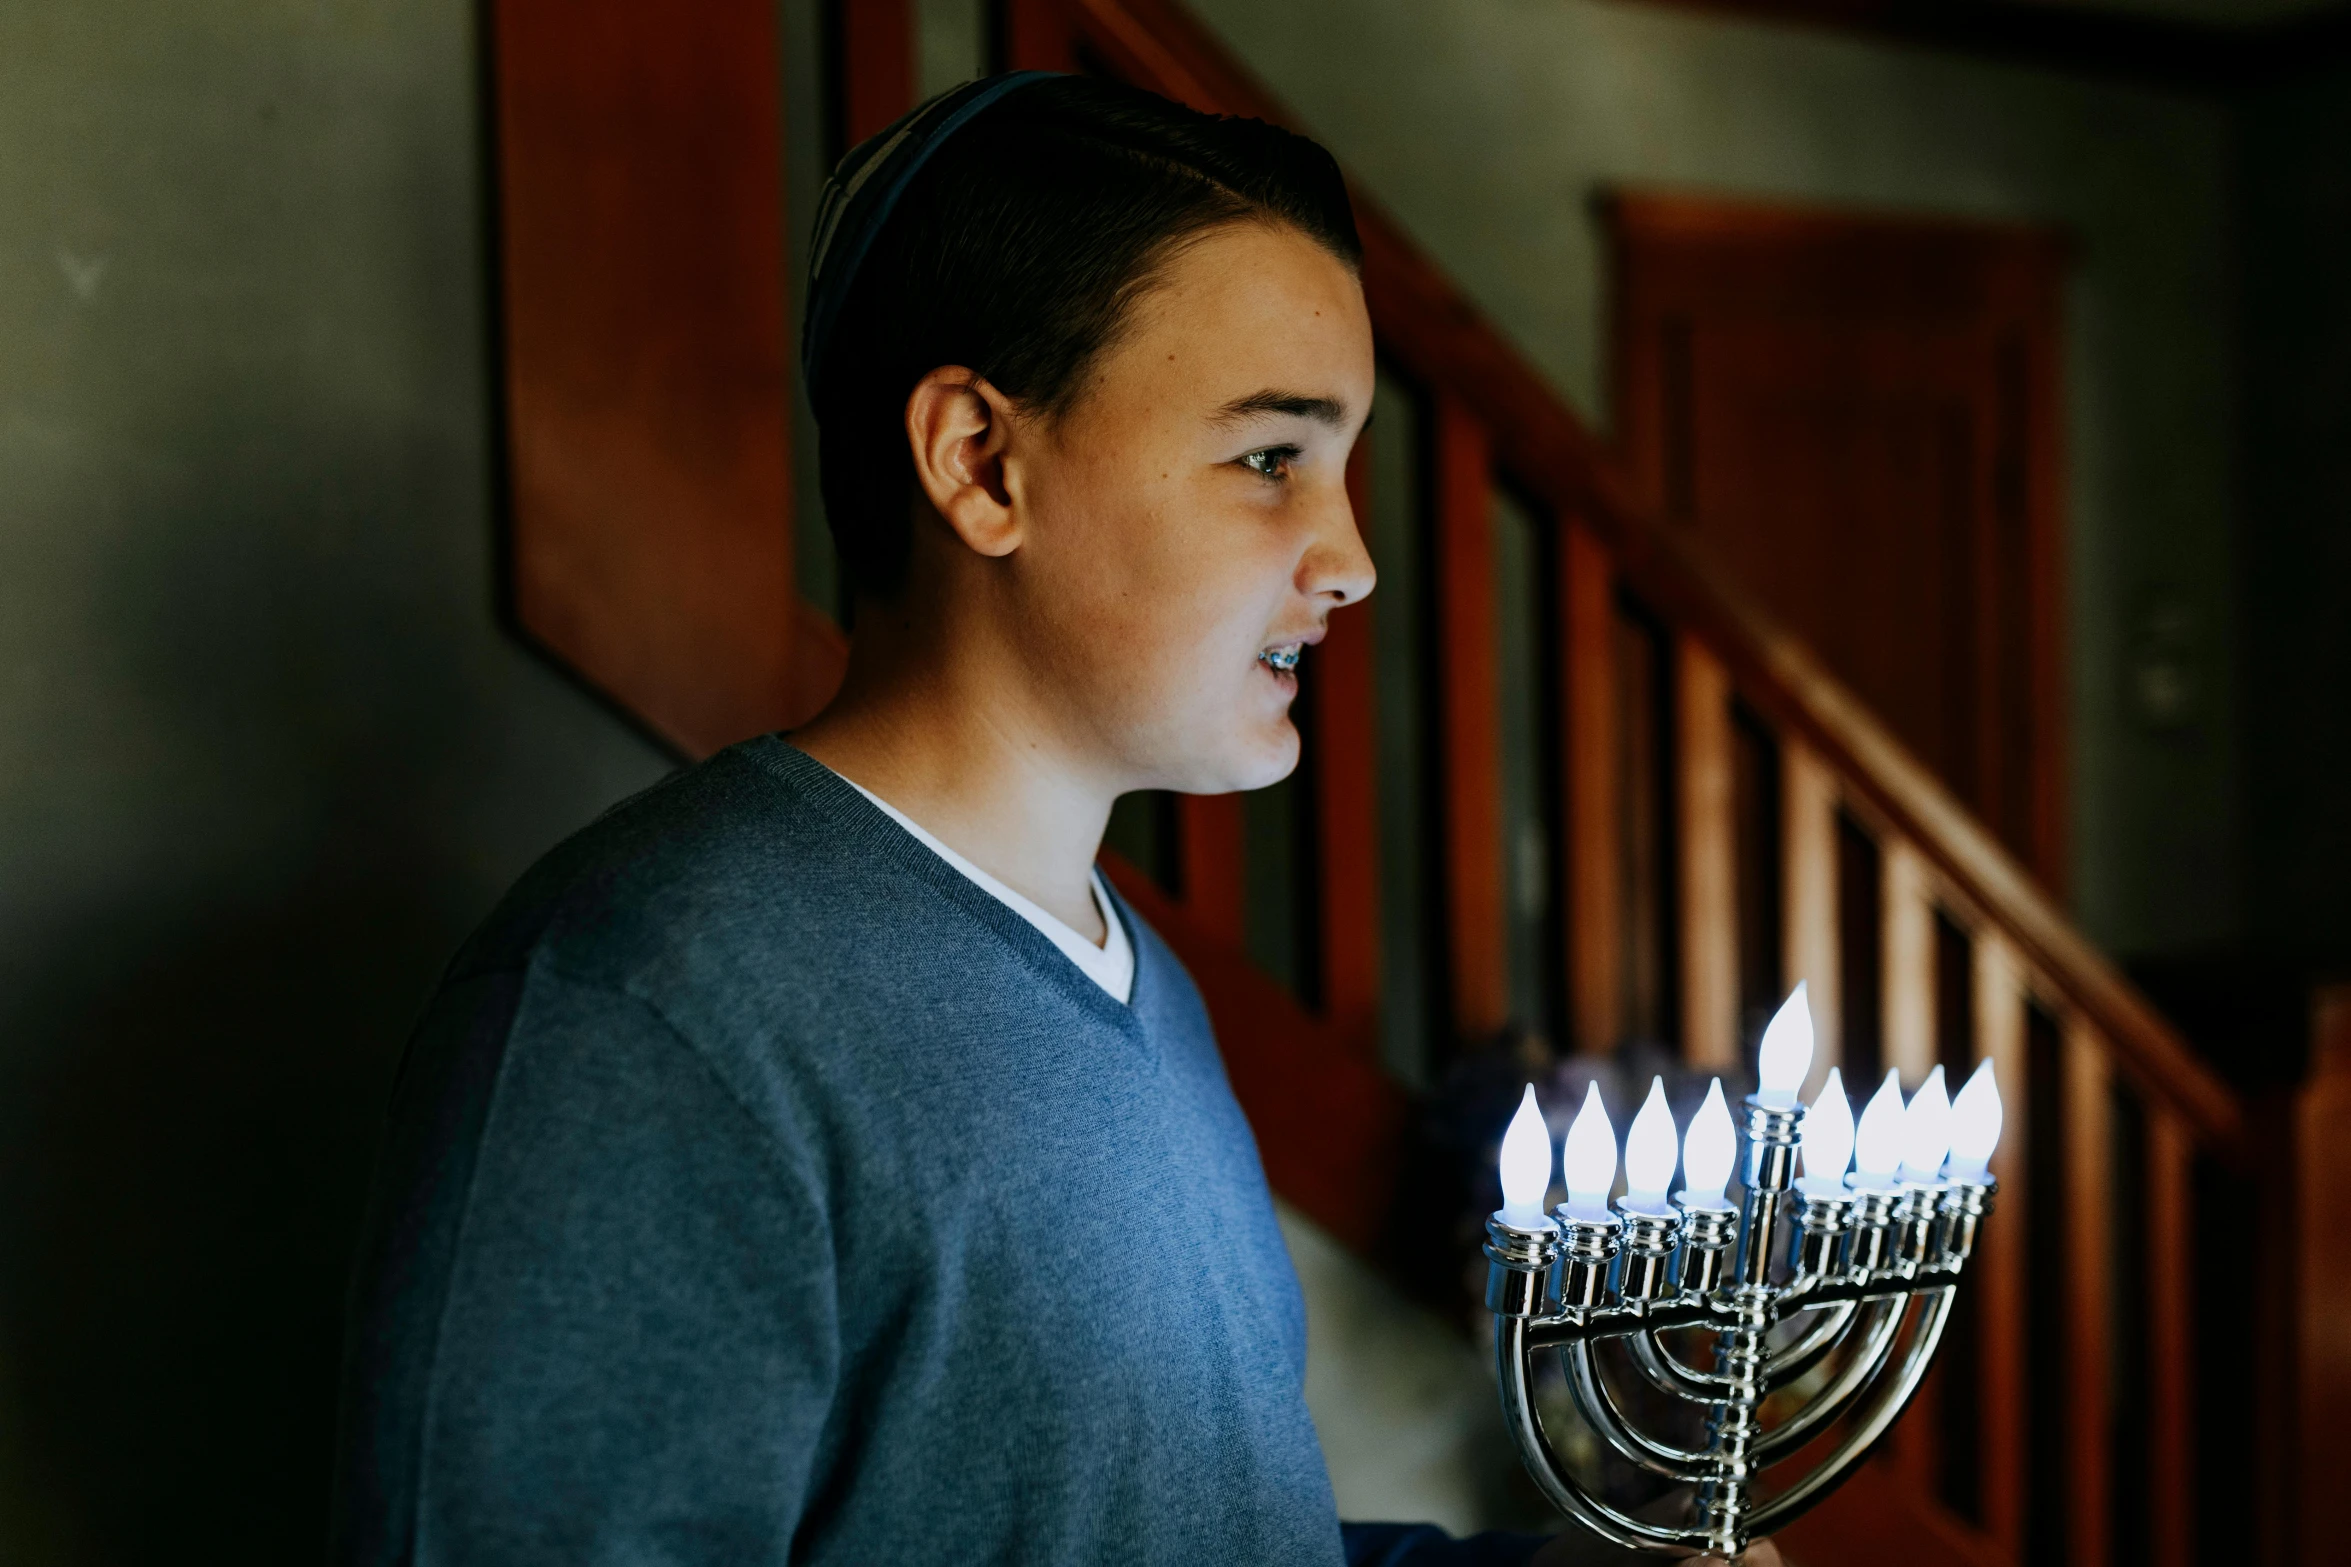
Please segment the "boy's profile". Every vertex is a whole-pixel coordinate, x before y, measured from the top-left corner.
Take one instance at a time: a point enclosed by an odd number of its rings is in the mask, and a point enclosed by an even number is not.
[[[852,152],[826,192],[802,342],[829,521],[855,588],[854,650],[839,698],[802,731],[743,743],[618,807],[535,866],[453,962],[403,1064],[355,1295],[335,1550],[342,1563],[1522,1563],[1542,1542],[1339,1524],[1302,1388],[1305,1334],[1297,1285],[1201,1003],[1179,963],[1093,869],[1112,802],[1135,789],[1221,792],[1271,784],[1297,763],[1293,668],[1338,609],[1374,586],[1343,483],[1375,378],[1353,218],[1336,165],[1304,138],[1089,80],[1021,74],[959,88]],[[1563,1540],[1544,1559],[1615,1559]]]

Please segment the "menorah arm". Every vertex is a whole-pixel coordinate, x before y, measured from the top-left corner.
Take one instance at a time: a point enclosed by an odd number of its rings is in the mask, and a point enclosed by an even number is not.
[[[1935,1291],[1915,1337],[1905,1353],[1897,1374],[1876,1406],[1845,1437],[1821,1464],[1756,1512],[1747,1532],[1750,1538],[1772,1533],[1820,1501],[1858,1459],[1865,1455],[1906,1407],[1930,1364],[1948,1317],[1955,1290],[1948,1285]],[[1889,1315],[1896,1322],[1906,1313],[1898,1309]]]
[[[1562,1352],[1572,1392],[1585,1418],[1617,1452],[1640,1467],[1682,1483],[1697,1484],[1709,1477],[1713,1468],[1707,1454],[1675,1447],[1650,1438],[1624,1418],[1598,1371],[1590,1342],[1571,1345]],[[1645,1335],[1635,1337],[1636,1345],[1646,1341]]]
[[[1646,1523],[1587,1495],[1562,1468],[1544,1432],[1533,1400],[1529,1374],[1529,1349],[1526,1318],[1503,1317],[1496,1322],[1497,1371],[1505,1420],[1531,1477],[1553,1505],[1611,1543],[1631,1549],[1685,1555],[1704,1540],[1691,1531]]]
[[[1660,1391],[1697,1402],[1712,1402],[1721,1398],[1731,1382],[1719,1373],[1703,1371],[1686,1365],[1656,1337],[1657,1328],[1627,1335],[1634,1360],[1646,1379]],[[1773,1355],[1767,1386],[1774,1389],[1788,1385],[1811,1370],[1840,1340],[1856,1308],[1855,1301],[1824,1302],[1816,1309],[1824,1314],[1786,1347]]]
[[[1527,1320],[1527,1343],[1531,1349],[1561,1348],[1577,1342],[1689,1327],[1715,1328],[1724,1320],[1714,1305],[1703,1298],[1685,1298],[1637,1308],[1617,1307],[1586,1310]]]
[[[1883,1368],[1886,1353],[1907,1310],[1908,1297],[1897,1297],[1890,1301],[1872,1303],[1879,1311],[1856,1352],[1824,1389],[1788,1420],[1764,1435],[1756,1445],[1756,1460],[1765,1464],[1801,1446],[1818,1428],[1845,1412]]]
[[[1823,1305],[1816,1308],[1821,1314],[1804,1332],[1773,1356],[1768,1383],[1774,1389],[1788,1385],[1809,1372],[1841,1339],[1856,1309],[1855,1303],[1849,1301]]]
[[[1698,1403],[1712,1403],[1720,1398],[1729,1381],[1716,1373],[1701,1372],[1686,1366],[1666,1348],[1656,1335],[1657,1329],[1631,1335],[1627,1340],[1636,1365],[1653,1386],[1664,1392]]]

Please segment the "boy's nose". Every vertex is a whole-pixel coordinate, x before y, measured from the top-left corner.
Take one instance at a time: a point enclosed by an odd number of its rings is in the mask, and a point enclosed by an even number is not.
[[[1376,582],[1376,569],[1363,542],[1346,494],[1341,490],[1335,504],[1325,509],[1317,534],[1301,562],[1298,581],[1299,591],[1311,598],[1328,598],[1335,607],[1359,602],[1371,592]]]

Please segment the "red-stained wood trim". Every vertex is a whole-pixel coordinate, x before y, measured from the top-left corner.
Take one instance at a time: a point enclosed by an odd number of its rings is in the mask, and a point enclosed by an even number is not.
[[[1790,989],[1803,980],[1816,1033],[1815,1058],[1805,1083],[1806,1096],[1816,1095],[1828,1071],[1842,1062],[1841,960],[1837,921],[1838,873],[1835,781],[1812,748],[1799,737],[1787,736],[1781,740],[1781,800],[1783,977]]]
[[[2066,1246],[2062,1285],[2065,1302],[2065,1496],[2068,1567],[2104,1567],[2109,1555],[2110,1418],[2108,1368],[2112,1276],[2107,1238],[2111,1222],[2110,1077],[2103,1044],[2088,1021],[2075,1016],[2064,1026],[2063,1093]]]
[[[2293,1472],[2286,1480],[2298,1514],[2300,1560],[2316,1560],[2341,1531],[2340,1481],[2351,1472],[2351,1135],[2351,984],[2320,988],[2315,998],[2310,1072],[2295,1100],[2293,1133],[2295,1178],[2293,1313],[2291,1373],[2297,1396]]]
[[[1850,34],[1920,50],[1940,51],[2049,70],[2194,91],[2239,89],[2276,75],[2339,62],[2351,45],[2351,19],[2331,8],[2269,11],[2266,20],[2246,8],[2229,21],[2193,19],[2185,11],[2160,16],[2097,4],[1971,5],[1922,4],[1917,0],[1639,0],[1666,9],[1721,13],[1764,23]]]
[[[882,130],[913,106],[916,91],[914,23],[911,0],[837,0],[842,63],[841,100],[845,140],[851,147]]]
[[[2017,1559],[1971,1529],[1891,1465],[1862,1464],[1826,1500],[1775,1536],[1788,1557],[1814,1567],[1879,1567],[1892,1562],[1904,1567],[2017,1567]],[[1903,1427],[1921,1419],[1916,1409],[1902,1417]]]
[[[1675,795],[1677,821],[1683,1054],[1690,1066],[1727,1072],[1738,1067],[1739,973],[1730,691],[1724,668],[1698,640],[1684,633],[1675,639]]]
[[[1238,949],[1246,940],[1246,831],[1244,799],[1238,794],[1179,796],[1182,903],[1190,925]]]
[[[1621,475],[1551,385],[1487,322],[1366,192],[1356,189],[1366,295],[1384,348],[1420,380],[1459,402],[1490,434],[1495,459],[1557,516],[1579,518],[1612,550],[1614,569],[1648,607],[1705,639],[1747,701],[1784,731],[1806,741],[1841,778],[1843,789],[1920,849],[1975,907],[2000,926],[2052,989],[2095,1021],[2123,1066],[2155,1096],[2185,1114],[2198,1137],[2241,1161],[2243,1115],[2237,1099],[2104,955],[2081,935],[2043,884],[1846,689],[1712,560],[1634,504]],[[1296,123],[1268,91],[1172,0],[1066,0],[1073,25],[1096,57],[1122,77],[1205,109]]]
[[[780,115],[773,6],[761,0],[716,0],[678,12],[607,0],[498,0],[492,19],[513,612],[519,627],[682,752],[696,755],[806,716],[810,698],[838,677],[839,646],[793,610]]]
[[[1996,1080],[2007,1101],[2005,1125],[1990,1168],[1998,1183],[1995,1214],[1983,1225],[1977,1256],[1969,1263],[1977,1296],[1980,1356],[1982,1516],[1986,1532],[2017,1558],[2025,1552],[2029,1391],[2025,1385],[2025,1272],[2029,1117],[2022,1098],[2028,1075],[2024,995],[2013,948],[1998,932],[1987,930],[1975,934],[1975,1019],[1978,1059],[1991,1059]]]
[[[1435,518],[1439,676],[1444,814],[1444,876],[1454,1025],[1462,1038],[1474,1040],[1498,1030],[1507,1019],[1506,875],[1503,844],[1498,636],[1495,616],[1492,461],[1485,429],[1460,402],[1440,395],[1435,406]]]
[[[1934,1019],[1935,985],[1934,913],[1922,859],[1912,846],[1901,839],[1881,839],[1881,955],[1882,1039],[1885,1065],[1898,1069],[1905,1084],[1915,1088],[1935,1063]]]
[[[2257,1153],[2251,1185],[2259,1193],[2238,1253],[2252,1299],[2249,1349],[2241,1344],[2237,1367],[2252,1383],[2250,1426],[2246,1436],[2253,1482],[2243,1494],[2231,1497],[2243,1561],[2263,1567],[2298,1567],[2310,1557],[2296,1550],[2298,1489],[2310,1480],[2297,1446],[2297,1411],[2306,1405],[2310,1391],[2301,1381],[2298,1311],[2302,1280],[2313,1261],[2324,1267],[2337,1240],[2308,1259],[2297,1253],[2302,1238],[2297,1169],[2302,1157],[2297,1144],[2297,1095],[2270,1091],[2250,1101],[2248,1139]],[[2333,1154],[2343,1143],[2339,1122],[2323,1127],[2321,1151]],[[2316,1483],[2321,1492],[2333,1489],[2340,1471],[2321,1474]],[[2318,1555],[2324,1556],[2329,1533],[2320,1535]],[[2340,1297],[2320,1308],[2340,1310]]]
[[[2174,1113],[2160,1108],[2151,1111],[2147,1122],[2146,1219],[2147,1253],[2144,1259],[2148,1341],[2151,1567],[2187,1567],[2195,1556],[2192,1295],[2197,1256],[2191,1241],[2193,1211],[2190,1186],[2193,1149],[2188,1130]]]
[[[1880,1459],[1922,1499],[1935,1496],[1941,1455],[1941,1400],[1946,1396],[1947,1362],[1939,1355],[1926,1374],[1906,1411],[1888,1435]]]
[[[999,0],[998,14],[1005,68],[1071,72],[1080,68],[1078,19],[1067,0]]]
[[[1325,641],[1310,654],[1309,678],[1315,681],[1312,735],[1318,858],[1323,1012],[1344,1036],[1358,1040],[1368,1060],[1376,1055],[1378,1016],[1382,997],[1376,706],[1377,698],[1372,623],[1368,609],[1358,606],[1334,612]],[[1350,500],[1359,518],[1368,504],[1366,448],[1358,447],[1346,470]]]
[[[1402,1091],[1338,1029],[1308,1013],[1234,944],[1199,926],[1146,875],[1106,853],[1104,867],[1127,902],[1181,954],[1214,1019],[1228,1077],[1249,1118],[1272,1189],[1344,1244],[1368,1252],[1388,1210],[1396,1174],[1394,1148],[1406,1113]]]
[[[830,703],[845,676],[848,657],[848,639],[825,612],[803,598],[795,598],[789,608],[791,644],[783,701],[772,718],[771,729],[790,730],[814,717]]]
[[[2062,518],[2065,481],[2060,432],[2064,429],[2055,268],[2034,282],[2047,296],[2025,314],[2031,325],[2025,336],[2027,414],[2023,426],[2037,437],[2025,457],[2029,604],[2029,747],[2033,759],[2026,810],[2029,823],[2029,866],[2061,908],[2072,886],[2067,804],[2070,791],[2067,658],[2065,631],[2067,592]]]
[[[1590,529],[1572,520],[1566,522],[1559,557],[1563,672],[1560,686],[1566,705],[1563,781],[1566,792],[1568,914],[1565,933],[1574,1049],[1584,1053],[1604,1053],[1616,1046],[1622,1015],[1619,777],[1615,671],[1615,582],[1609,555]]]
[[[1842,647],[1846,678],[1877,682],[1899,728],[1923,739],[1977,813],[2062,897],[2064,804],[2057,622],[2062,511],[2057,294],[2070,248],[2062,234],[2041,226],[1642,192],[1615,192],[1606,205],[1615,257],[1619,431],[1629,491],[1649,515],[1668,516],[1780,600],[1819,647]],[[1791,335],[1774,361],[1792,386],[1826,374],[1893,375],[1967,406],[1966,492],[1955,511],[1921,523],[1915,556],[1888,587],[1899,598],[1926,568],[1968,620],[1944,626],[1940,613],[1904,621],[1880,590],[1845,594],[1845,609],[1824,624],[1816,597],[1787,580],[1793,562],[1836,581],[1846,566],[1825,540],[1756,489],[1725,424],[1755,366],[1739,369],[1741,336],[1764,321]],[[1894,675],[1881,655],[1889,636],[1922,651],[1941,677]],[[1746,545],[1757,530],[1789,530],[1781,549],[1760,556]],[[1877,360],[1857,344],[1865,325],[1873,341],[1908,345],[1893,359]],[[1968,584],[1950,582],[1942,550],[1966,550]]]

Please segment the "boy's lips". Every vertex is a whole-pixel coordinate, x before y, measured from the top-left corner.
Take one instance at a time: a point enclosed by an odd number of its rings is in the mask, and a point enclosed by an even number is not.
[[[1298,637],[1268,644],[1256,656],[1258,661],[1278,673],[1294,673],[1305,647],[1319,643],[1325,634],[1325,628],[1318,627]]]

